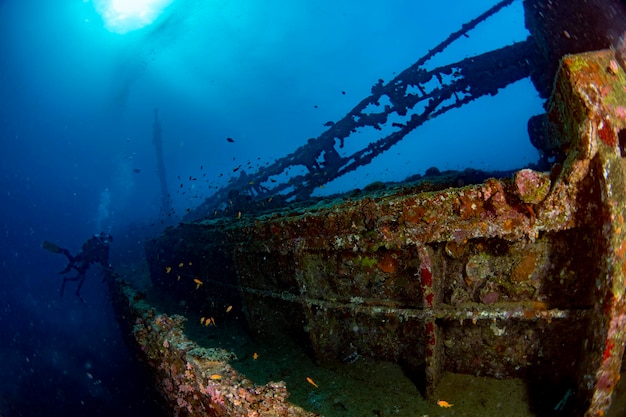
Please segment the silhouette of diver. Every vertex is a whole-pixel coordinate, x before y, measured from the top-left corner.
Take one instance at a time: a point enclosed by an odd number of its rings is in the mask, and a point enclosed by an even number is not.
[[[55,253],[59,253],[65,255],[69,261],[67,265],[60,273],[65,274],[74,269],[78,272],[74,277],[64,277],[60,292],[62,297],[65,285],[69,281],[78,281],[78,286],[76,290],[76,294],[81,301],[85,302],[80,295],[80,290],[85,280],[87,271],[92,263],[98,263],[102,265],[104,274],[103,279],[113,276],[113,271],[109,261],[109,246],[113,239],[111,236],[105,233],[100,233],[93,236],[84,243],[80,251],[76,256],[72,256],[69,250],[60,247],[48,241],[44,241],[43,248]]]

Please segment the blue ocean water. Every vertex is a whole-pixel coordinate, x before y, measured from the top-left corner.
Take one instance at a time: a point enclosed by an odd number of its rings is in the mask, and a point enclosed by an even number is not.
[[[390,80],[461,26],[498,2],[494,0],[417,2],[409,0],[373,1],[334,0],[294,1],[162,0],[131,7],[140,2],[107,0],[0,0],[0,210],[2,279],[0,289],[0,416],[79,415],[157,415],[158,409],[140,367],[130,358],[97,267],[91,268],[81,293],[84,303],[73,295],[72,283],[62,298],[59,293],[66,258],[41,249],[45,239],[76,253],[88,237],[102,231],[113,234],[112,266],[127,265],[142,256],[143,238],[163,223],[172,224],[237,175],[234,171],[241,164],[251,172],[289,153],[325,131],[324,122],[340,119],[370,92],[377,79]],[[398,181],[436,165],[439,169],[515,169],[537,161],[538,154],[528,140],[526,125],[529,117],[542,112],[542,101],[527,78],[425,124],[370,164],[327,185],[320,194],[347,191],[377,181]],[[527,38],[521,1],[515,1],[428,62],[427,69],[447,64]],[[160,216],[160,187],[151,129],[156,108],[162,127],[164,158],[173,212],[166,220]]]

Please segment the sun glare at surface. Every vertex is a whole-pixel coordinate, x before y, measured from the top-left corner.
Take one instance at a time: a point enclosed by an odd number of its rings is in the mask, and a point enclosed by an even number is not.
[[[97,11],[102,17],[106,27],[109,31],[121,34],[140,29],[154,22],[165,9],[174,0],[98,0],[94,2]]]

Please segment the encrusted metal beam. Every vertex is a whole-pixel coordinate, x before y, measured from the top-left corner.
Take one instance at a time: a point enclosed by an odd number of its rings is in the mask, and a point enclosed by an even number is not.
[[[529,40],[515,44],[455,63],[430,70],[423,69],[423,65],[434,55],[480,23],[513,1],[504,0],[466,25],[386,84],[381,79],[371,88],[371,95],[365,98],[336,123],[330,122],[328,129],[316,138],[311,139],[292,153],[255,173],[244,173],[214,194],[195,210],[185,217],[185,221],[212,216],[217,211],[233,214],[262,211],[265,207],[281,205],[286,201],[295,199],[302,200],[308,199],[316,188],[371,162],[375,158],[403,139],[412,131],[427,121],[485,95],[495,95],[501,89],[512,83],[529,76],[536,54],[534,41]],[[348,155],[340,155],[345,141],[358,137],[357,131],[368,127],[381,132],[378,139],[370,136],[360,150]],[[288,175],[289,169],[297,166],[305,168],[307,173],[293,177]],[[388,122],[389,116],[395,116],[396,122]]]

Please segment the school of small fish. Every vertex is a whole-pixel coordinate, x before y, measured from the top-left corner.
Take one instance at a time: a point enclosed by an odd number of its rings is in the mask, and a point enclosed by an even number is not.
[[[214,318],[212,317],[204,318],[206,317],[201,317],[200,322],[202,324],[206,326],[207,327],[211,325],[211,324],[216,327],[217,327],[216,323]]]

